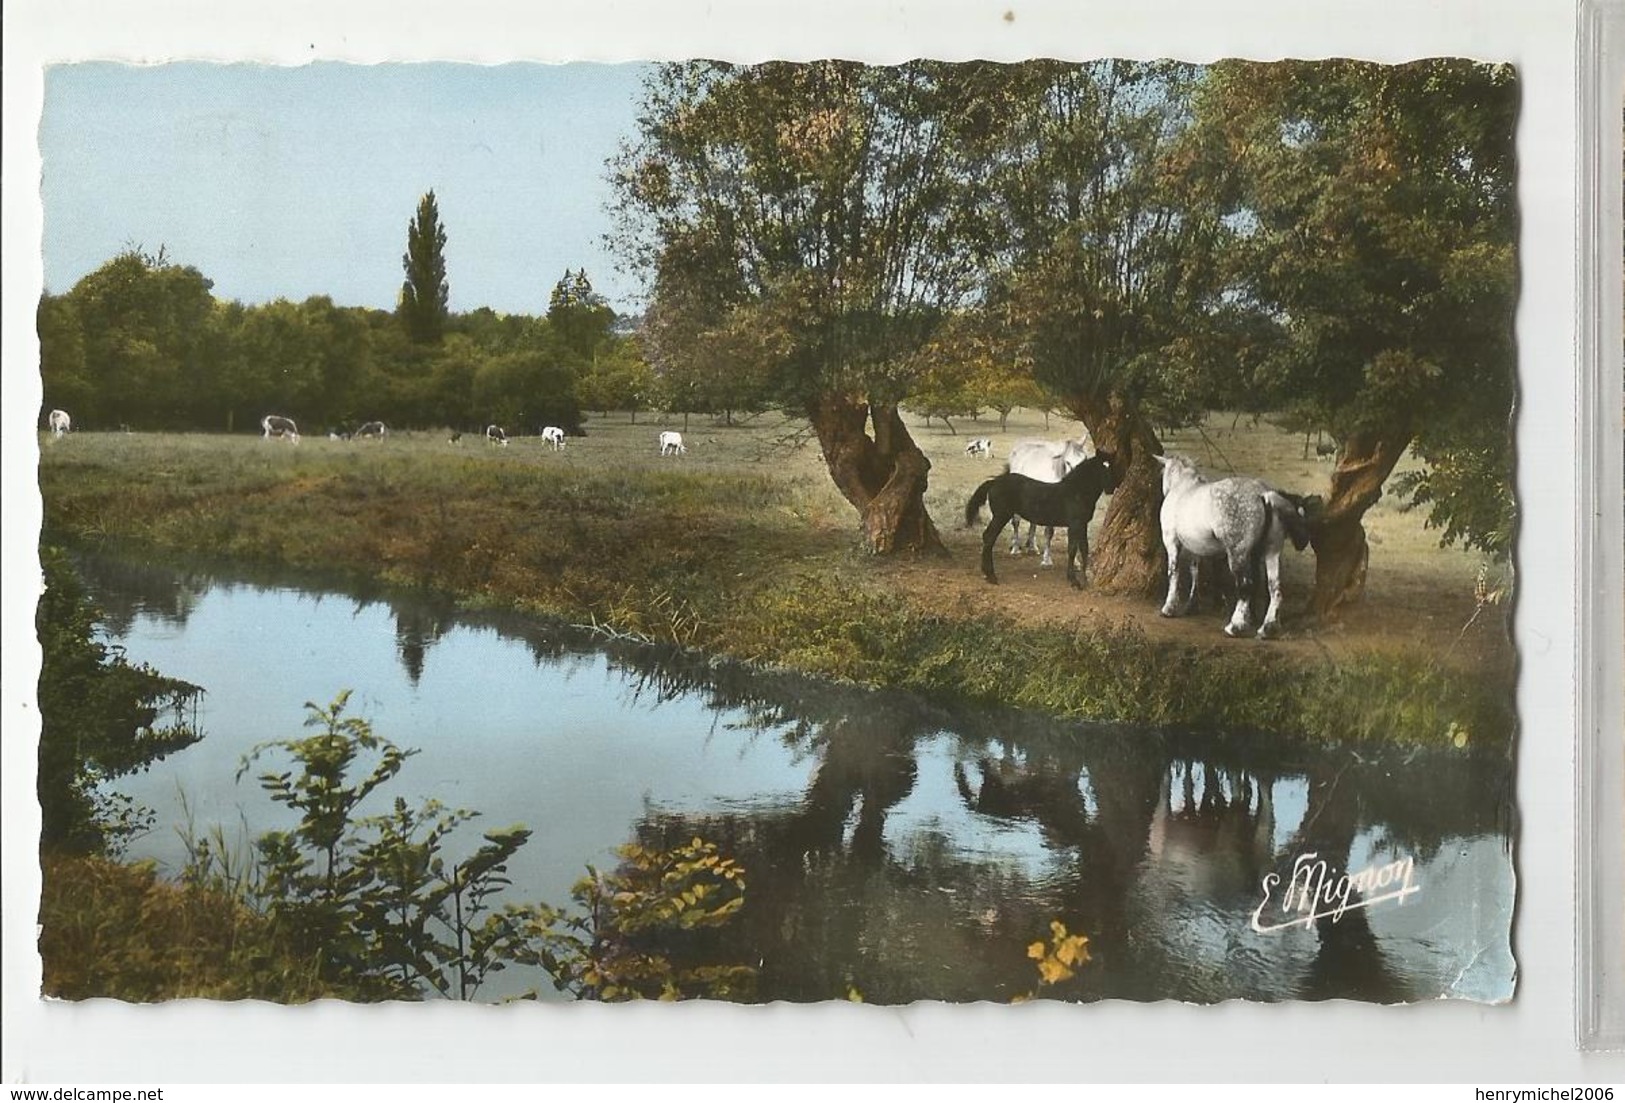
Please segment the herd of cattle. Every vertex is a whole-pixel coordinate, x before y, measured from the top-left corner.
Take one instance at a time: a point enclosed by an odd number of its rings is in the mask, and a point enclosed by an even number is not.
[[[301,435],[295,420],[281,415],[269,414],[261,419],[262,440],[284,440],[297,445],[300,441]],[[383,440],[389,432],[383,421],[368,421],[353,429],[331,428],[327,433],[329,441]],[[659,455],[663,456],[687,454],[687,449],[680,431],[664,430],[658,434]],[[46,417],[47,428],[55,439],[71,431],[71,416],[63,409],[52,409]],[[544,426],[539,434],[543,444],[556,451],[565,449],[565,431],[559,426]],[[483,435],[488,444],[506,447],[510,437],[503,427],[493,424],[486,427]],[[448,439],[451,444],[459,444],[464,435],[460,430],[453,430]]]
[[[299,443],[301,435],[295,420],[281,415],[269,414],[261,419],[262,440],[284,440],[295,445]],[[389,431],[383,421],[368,421],[353,429],[331,428],[327,434],[329,441],[366,440],[383,440]],[[680,432],[667,430],[658,434],[659,455],[663,456],[687,454],[687,448]],[[47,427],[55,439],[71,430],[71,416],[63,409],[52,409],[47,417]],[[556,451],[565,449],[565,431],[559,426],[544,426],[539,434],[544,444]],[[484,429],[484,437],[488,444],[506,447],[510,437],[503,427],[493,424]],[[457,444],[462,441],[462,431],[451,431],[449,443]]]

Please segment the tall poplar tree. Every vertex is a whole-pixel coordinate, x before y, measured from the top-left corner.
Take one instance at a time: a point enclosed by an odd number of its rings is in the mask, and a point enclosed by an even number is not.
[[[448,309],[449,293],[444,256],[446,233],[441,223],[434,191],[430,190],[419,202],[416,215],[409,224],[407,250],[402,260],[406,277],[402,288],[398,313],[405,324],[412,341],[419,344],[438,344],[443,338]]]

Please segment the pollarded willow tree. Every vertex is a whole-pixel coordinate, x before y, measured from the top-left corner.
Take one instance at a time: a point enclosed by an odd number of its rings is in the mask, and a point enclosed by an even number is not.
[[[1232,233],[1189,165],[1190,98],[1203,73],[1189,64],[1107,60],[1082,65],[1042,60],[1011,68],[990,177],[997,227],[997,262],[989,273],[988,303],[1020,338],[1035,378],[1087,426],[1097,445],[1126,461],[1124,481],[1111,498],[1090,563],[1097,582],[1109,589],[1155,592],[1165,575],[1157,519],[1161,483],[1154,457],[1163,451],[1152,426],[1186,419],[1230,387],[1244,357],[1245,312],[1224,296],[1223,255]]]
[[[1260,383],[1306,422],[1329,428],[1341,445],[1323,509],[1311,527],[1317,563],[1315,610],[1325,616],[1362,594],[1369,554],[1362,521],[1402,457],[1413,446],[1429,466],[1407,484],[1446,538],[1504,555],[1512,545],[1511,424],[1516,379],[1513,316],[1517,287],[1515,126],[1519,93],[1513,68],[1456,59],[1431,59],[1396,67],[1349,61],[1216,65],[1200,94],[1198,110],[1209,169],[1230,191],[1232,221],[1244,230],[1237,249],[1237,291],[1271,317],[1281,340]]]
[[[624,226],[621,253],[650,278],[654,294],[649,317],[650,357],[661,372],[683,372],[720,347],[761,380],[778,404],[807,416],[835,484],[860,514],[864,543],[874,553],[941,548],[923,501],[930,465],[898,413],[920,364],[914,356],[945,314],[970,302],[981,272],[976,223],[986,206],[985,143],[1000,108],[998,67],[920,62],[882,68],[838,61],[740,66],[705,61],[662,66],[647,84],[639,133],[613,167]]]

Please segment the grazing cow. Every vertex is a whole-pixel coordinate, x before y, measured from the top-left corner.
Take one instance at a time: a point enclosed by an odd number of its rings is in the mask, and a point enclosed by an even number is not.
[[[486,440],[489,444],[507,446],[508,444],[508,438],[504,430],[498,426],[493,424],[487,426],[485,433]]]
[[[362,424],[354,433],[356,439],[375,439],[382,440],[388,431],[384,423],[380,421],[373,421]]]
[[[1092,442],[1086,434],[1081,439],[1061,442],[1034,440],[1019,441],[1012,445],[1007,470],[1046,483],[1057,483],[1073,468],[1090,455],[1093,450]],[[1052,566],[1051,549],[1054,527],[1047,527],[1045,543],[1041,554],[1040,567]],[[1020,554],[1022,545],[1019,519],[1012,522],[1011,555]],[[1036,523],[1029,518],[1029,527],[1025,545],[1027,551],[1035,550]]]
[[[565,447],[564,432],[559,426],[545,426],[541,432],[541,437],[544,443],[551,445],[554,450],[561,450]]]
[[[463,435],[461,431],[455,430],[450,432],[448,440],[450,444],[460,444]]]
[[[966,454],[983,458],[990,457],[993,452],[993,442],[987,438],[977,438],[968,442],[965,450]]]
[[[674,431],[662,431],[659,436],[660,450],[660,455],[667,455],[686,454],[686,450],[681,433]]]
[[[1335,442],[1323,442],[1317,442],[1315,449],[1317,458],[1329,461],[1335,459],[1337,447]]]
[[[282,438],[287,439],[296,446],[299,442],[300,436],[295,422],[291,419],[277,415],[267,415],[262,419],[263,439]]]
[[[48,426],[54,437],[60,437],[71,430],[71,418],[66,411],[59,409],[53,409],[48,416]]]

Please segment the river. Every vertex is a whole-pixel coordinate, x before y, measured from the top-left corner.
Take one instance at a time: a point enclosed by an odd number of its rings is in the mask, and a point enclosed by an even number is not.
[[[1027,949],[1057,920],[1089,937],[1090,959],[1073,978],[1036,994],[1068,999],[1213,1000],[1509,998],[1513,989],[1510,764],[1504,756],[1400,749],[1312,749],[1267,733],[1225,740],[1200,732],[1133,729],[956,705],[740,667],[658,647],[596,641],[582,631],[502,616],[462,614],[432,602],[245,581],[106,558],[79,557],[79,568],[127,657],[202,686],[203,741],[114,786],[156,812],[156,826],[129,850],[175,871],[186,857],[180,834],[220,826],[245,854],[250,836],[293,822],[237,769],[257,743],[306,735],[304,702],[326,703],[349,688],[350,708],[396,744],[420,750],[370,812],[395,795],[480,810],[482,829],[522,822],[535,833],[512,864],[510,898],[563,905],[588,865],[612,870],[621,844],[672,845],[699,834],[732,855],[747,871],[746,905],[726,934],[732,959],[757,966],[760,999],[810,1001],[859,995],[868,1002],[1012,1000],[1040,988]],[[1322,862],[1334,887],[1343,871],[1372,873],[1338,915],[1330,902],[1293,912],[1291,891]],[[478,995],[495,1000],[532,988],[551,994],[546,978],[514,969]]]

